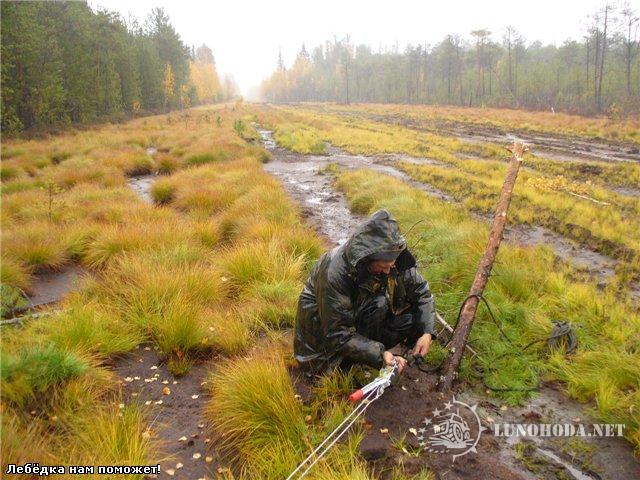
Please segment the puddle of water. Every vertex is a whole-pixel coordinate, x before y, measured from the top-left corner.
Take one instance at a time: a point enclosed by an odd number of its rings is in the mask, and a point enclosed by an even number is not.
[[[501,402],[476,391],[469,390],[459,393],[460,398],[468,404],[479,404],[478,412],[482,418],[492,417],[495,424],[542,423],[572,424],[580,422],[586,425],[591,424],[592,420],[589,416],[585,406],[565,396],[564,391],[558,389],[555,383],[542,385],[536,396],[528,400],[526,405],[501,408]],[[601,477],[596,475],[595,479],[603,478],[616,479],[640,478],[640,462],[634,456],[632,446],[621,437],[596,438],[592,437],[575,437],[594,448],[592,457],[587,458]],[[592,471],[585,472],[561,457],[558,453],[567,445],[571,451],[571,437],[528,437],[542,453],[552,453],[554,457],[547,455],[554,463],[567,468],[576,479],[583,480],[594,480],[594,475]],[[507,461],[512,461],[513,446],[524,439],[519,436],[494,437],[499,444],[512,448],[500,448],[500,457]],[[486,434],[490,435],[494,430],[490,428]]]
[[[629,187],[614,185],[608,185],[606,188],[612,191],[621,195],[630,197],[635,198],[640,198],[640,188]]]
[[[80,281],[88,272],[79,265],[71,265],[60,271],[42,273],[34,276],[31,287],[32,295],[28,297],[29,303],[29,307],[36,307],[57,301],[64,297],[65,294],[79,288]]]
[[[152,204],[153,200],[150,194],[150,190],[152,185],[155,181],[157,177],[155,174],[149,174],[147,175],[140,176],[129,178],[128,183],[129,187],[133,189],[144,202]]]
[[[524,246],[548,246],[552,247],[556,256],[565,261],[574,265],[579,269],[588,270],[589,272],[598,276],[600,282],[605,282],[607,277],[613,276],[615,273],[616,260],[594,251],[582,248],[576,243],[541,226],[515,225],[508,225],[505,229],[504,238]]]
[[[262,139],[264,147],[268,150],[272,150],[276,148],[276,143],[272,136],[272,132],[268,130],[261,129],[256,127],[257,124],[253,124],[257,131],[260,135]]]
[[[452,168],[451,164],[446,163],[433,159],[425,157],[413,157],[406,154],[398,153],[382,155],[378,156],[383,160],[392,161],[403,161],[409,163],[413,163],[419,165],[432,165],[441,167],[446,168]]]
[[[150,194],[150,190],[152,185],[157,178],[156,174],[149,174],[129,178],[128,183],[129,187],[133,189],[144,202],[153,204],[153,200]],[[157,153],[157,147],[149,147],[145,149],[147,154],[152,157]]]
[[[287,156],[287,160],[280,160],[275,155],[273,160],[264,165],[265,170],[283,181],[285,189],[302,207],[302,214],[311,225],[334,245],[339,245],[348,239],[351,233],[359,223],[359,219],[353,216],[348,207],[348,203],[344,195],[336,192],[332,184],[332,177],[318,172],[330,162],[327,158],[313,159],[306,159],[302,157],[297,161],[291,156]],[[311,191],[313,191],[313,196],[309,197]]]

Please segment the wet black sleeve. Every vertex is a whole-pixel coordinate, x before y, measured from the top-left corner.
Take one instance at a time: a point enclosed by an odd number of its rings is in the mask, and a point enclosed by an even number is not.
[[[406,271],[404,277],[407,299],[412,306],[412,310],[414,314],[414,321],[417,321],[418,325],[422,332],[431,334],[433,340],[436,337],[434,328],[435,318],[435,303],[427,281],[418,273],[416,268],[414,267]]]
[[[383,363],[382,355],[384,351],[384,344],[370,339],[356,332],[355,321],[355,315],[351,295],[351,289],[347,281],[341,277],[336,279],[328,279],[319,296],[322,300],[318,302],[319,314],[321,321],[323,334],[326,339],[328,349],[338,352],[346,359],[356,363],[361,363],[377,368],[381,368]]]

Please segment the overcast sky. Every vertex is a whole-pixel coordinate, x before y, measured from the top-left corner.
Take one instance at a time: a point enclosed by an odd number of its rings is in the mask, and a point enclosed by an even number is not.
[[[459,34],[468,39],[470,31],[487,27],[493,34],[494,39],[499,40],[506,26],[513,25],[523,34],[527,41],[540,40],[544,43],[560,44],[568,38],[580,39],[585,31],[586,17],[603,6],[606,0],[468,0],[421,0],[326,0],[310,1],[275,0],[263,1],[229,0],[89,0],[92,7],[101,6],[119,12],[126,18],[130,15],[143,20],[153,7],[163,7],[186,44],[198,46],[205,43],[211,48],[216,59],[219,73],[229,73],[234,76],[243,94],[251,87],[259,84],[275,67],[279,48],[288,67],[304,42],[309,52],[315,46],[335,36],[342,38],[348,34],[353,44],[369,44],[376,52],[380,45],[391,46],[398,43],[401,51],[408,42],[414,44],[437,43],[448,33]],[[632,6],[639,11],[640,0],[631,0]]]

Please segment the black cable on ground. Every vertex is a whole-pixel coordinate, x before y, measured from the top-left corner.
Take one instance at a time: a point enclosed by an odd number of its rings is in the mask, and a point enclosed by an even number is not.
[[[550,351],[564,346],[567,354],[572,353],[577,347],[577,337],[570,323],[566,321],[559,321],[553,320],[554,326],[550,335],[533,340],[520,349],[522,353],[533,345],[542,342],[547,342],[547,346]],[[514,342],[510,339],[497,320],[486,298],[480,294],[471,294],[464,299],[459,310],[456,322],[457,325],[465,305],[472,298],[476,298],[484,303],[494,324],[495,324],[502,336],[509,344],[515,347]],[[474,376],[482,379],[484,387],[492,391],[507,392],[514,391],[525,392],[538,390],[540,386],[540,382],[534,387],[499,387],[488,384],[484,372],[480,372]],[[405,356],[410,365],[414,365],[421,371],[427,373],[433,373],[441,369],[444,362],[444,357],[438,364],[430,366],[424,365],[422,357],[418,357],[411,355]],[[512,353],[513,352],[504,352],[506,353],[493,358],[494,361]],[[449,342],[443,346],[446,348]]]

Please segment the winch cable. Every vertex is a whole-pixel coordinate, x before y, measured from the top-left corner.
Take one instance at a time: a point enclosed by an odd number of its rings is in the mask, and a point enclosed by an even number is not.
[[[519,350],[524,353],[529,347],[541,342],[547,342],[547,346],[550,351],[559,348],[564,345],[566,354],[572,353],[577,347],[577,336],[572,326],[569,322],[565,321],[554,320],[552,330],[550,335],[533,340]],[[518,346],[511,340],[497,320],[486,298],[480,294],[471,294],[464,299],[458,312],[456,326],[464,307],[471,298],[476,298],[484,303],[491,319],[496,326],[503,338],[514,347]],[[540,386],[540,382],[534,387],[499,387],[491,385],[487,382],[485,372],[478,372],[475,376],[482,379],[484,386],[489,390],[501,392],[521,391],[522,392],[539,390]],[[444,358],[436,364],[431,366],[425,366],[422,362],[423,359],[410,355],[406,357],[410,365],[414,365],[421,371],[427,373],[433,373],[439,370],[444,362]],[[496,357],[492,358],[492,361],[502,358],[514,352],[506,352]],[[447,348],[449,341],[443,347]]]
[[[307,463],[311,462],[301,474],[296,478],[300,479],[304,477],[311,469],[333,446],[348,430],[375,400],[377,400],[384,392],[385,388],[389,386],[393,377],[396,373],[398,366],[395,364],[383,374],[385,367],[381,371],[381,375],[368,385],[376,384],[374,388],[360,396],[355,394],[367,388],[366,386],[351,395],[350,399],[361,400],[354,410],[331,432],[327,436],[297,467],[285,480],[291,480]]]

